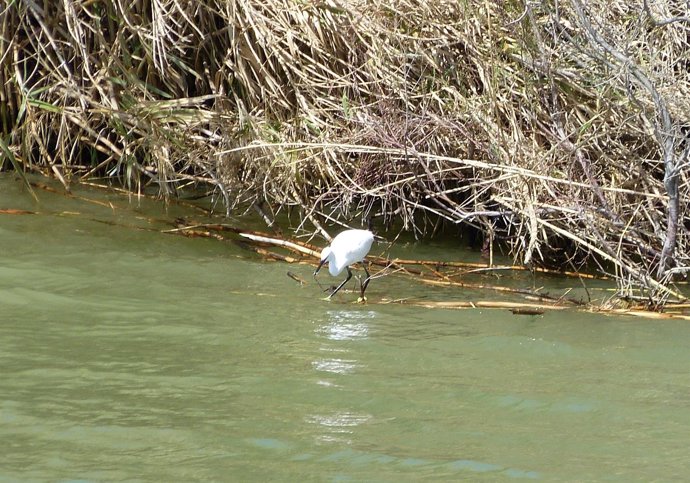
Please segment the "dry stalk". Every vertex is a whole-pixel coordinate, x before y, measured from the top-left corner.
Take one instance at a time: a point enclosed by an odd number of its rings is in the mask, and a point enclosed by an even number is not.
[[[399,223],[420,237],[462,226],[511,251],[522,264],[576,270],[584,267],[617,277],[620,293],[646,297],[652,306],[683,295],[672,285],[690,271],[690,242],[686,228],[690,185],[687,175],[690,96],[688,17],[685,7],[669,2],[588,1],[544,2],[509,1],[459,2],[410,0],[297,2],[292,0],[248,0],[181,2],[177,0],[41,2],[22,0],[0,6],[0,169],[41,170],[64,182],[103,176],[134,191],[174,196],[191,184],[209,189],[226,210],[256,207],[267,220],[295,207],[300,211],[300,230],[328,237],[326,224],[353,225],[370,218],[383,227]]]

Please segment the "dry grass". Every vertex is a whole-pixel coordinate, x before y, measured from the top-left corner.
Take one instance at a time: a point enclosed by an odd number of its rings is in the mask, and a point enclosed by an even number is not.
[[[690,259],[687,225],[687,134],[690,90],[687,8],[676,2],[591,1],[585,9],[577,0],[561,2],[467,2],[404,0],[325,2],[278,0],[205,0],[185,3],[178,0],[37,2],[12,0],[4,5],[0,22],[0,126],[4,145],[18,167],[47,171],[68,186],[75,179],[109,176],[138,191],[151,184],[170,196],[192,184],[209,186],[225,207],[257,206],[270,216],[286,207],[298,207],[305,227],[372,217],[385,224],[396,221],[419,234],[433,233],[440,222],[472,225],[491,242],[503,241],[521,263],[579,269],[585,264],[618,279],[622,297],[643,296],[654,305],[679,296],[671,282],[685,275]],[[671,124],[664,124],[663,107]]]

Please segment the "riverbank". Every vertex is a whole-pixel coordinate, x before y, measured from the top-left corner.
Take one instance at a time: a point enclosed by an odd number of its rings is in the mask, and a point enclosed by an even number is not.
[[[189,3],[162,0],[138,2],[123,10],[120,2],[13,3],[4,8],[0,53],[0,120],[4,169],[39,171],[59,179],[67,189],[74,180],[105,178],[137,192],[154,185],[163,196],[175,196],[191,187],[205,187],[228,213],[237,207],[254,207],[268,219],[285,210],[294,210],[315,230],[336,222],[359,224],[368,218],[383,227],[397,222],[420,237],[455,225],[483,237],[486,252],[506,248],[518,263],[577,271],[586,268],[617,278],[621,297],[648,299],[652,306],[683,297],[672,284],[684,275],[690,254],[684,223],[688,194],[683,172],[685,115],[689,111],[686,24],[671,20],[682,12],[652,11],[618,2],[589,2],[586,9],[576,0],[560,5],[486,2],[480,5],[434,1],[317,3],[265,2]]]

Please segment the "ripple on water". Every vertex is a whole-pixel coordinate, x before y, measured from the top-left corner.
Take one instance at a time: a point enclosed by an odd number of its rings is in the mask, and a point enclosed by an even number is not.
[[[327,323],[317,326],[315,333],[333,341],[343,341],[364,339],[368,337],[370,329],[368,321],[376,318],[376,312],[372,311],[364,311],[342,310],[335,311],[331,310],[326,312],[328,319]]]

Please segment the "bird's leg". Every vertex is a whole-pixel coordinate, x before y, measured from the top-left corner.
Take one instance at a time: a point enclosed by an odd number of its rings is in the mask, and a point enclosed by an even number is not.
[[[352,275],[352,273],[349,267],[345,267],[347,268],[348,275],[346,279],[328,296],[329,299],[334,295],[351,279]]]
[[[362,261],[362,265],[365,272],[367,276],[363,283],[360,284],[360,300],[358,301],[366,301],[366,296],[365,298],[364,293],[370,281],[371,276],[367,269],[366,265],[364,261]]]

